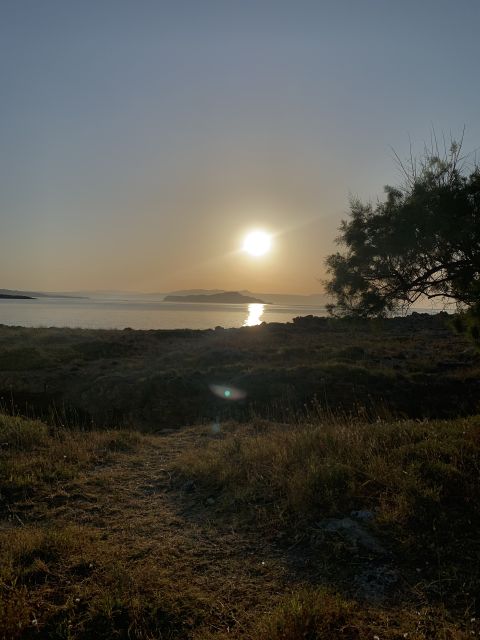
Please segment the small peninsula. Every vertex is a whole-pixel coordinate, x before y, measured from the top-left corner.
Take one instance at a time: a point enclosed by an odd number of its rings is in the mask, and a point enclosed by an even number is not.
[[[249,296],[245,296],[238,292],[220,292],[222,293],[208,294],[171,295],[167,295],[163,300],[167,302],[188,302],[211,303],[243,304],[249,304],[253,303],[264,304],[269,304],[262,300]]]
[[[35,299],[34,297],[25,295],[14,295],[4,294],[0,293],[0,299],[24,300],[26,299],[31,300]]]

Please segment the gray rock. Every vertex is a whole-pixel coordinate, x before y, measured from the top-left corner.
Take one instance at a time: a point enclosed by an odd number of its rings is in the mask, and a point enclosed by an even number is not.
[[[317,523],[317,527],[325,533],[337,533],[356,546],[361,546],[373,553],[386,556],[387,552],[376,539],[374,536],[361,527],[359,523],[347,517],[342,519],[329,518]]]
[[[357,588],[357,595],[372,601],[381,601],[387,594],[390,589],[397,583],[399,578],[398,573],[395,569],[387,565],[382,565],[378,566],[371,566],[367,568],[355,577],[354,581]]]
[[[195,484],[193,480],[188,480],[183,484],[182,489],[185,493],[192,493],[194,492],[196,488]]]
[[[375,515],[372,511],[366,510],[353,510],[355,511],[351,511],[350,516],[355,519],[363,521],[369,521],[374,519]]]

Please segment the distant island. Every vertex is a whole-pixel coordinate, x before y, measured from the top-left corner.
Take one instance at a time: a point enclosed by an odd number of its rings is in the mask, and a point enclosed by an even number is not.
[[[244,295],[238,292],[220,292],[222,293],[206,294],[174,295],[167,295],[164,299],[164,301],[171,302],[188,302],[211,303],[245,304],[257,303],[260,304],[269,304],[260,299],[253,297]]]
[[[5,289],[0,288],[0,299],[26,299],[49,298],[71,298],[80,299],[85,296],[71,295],[64,293],[48,292],[26,291],[17,290]]]
[[[14,294],[14,295],[0,293],[0,299],[13,299],[17,300],[18,299],[26,299],[31,300],[35,299],[34,297],[25,295],[18,295]]]

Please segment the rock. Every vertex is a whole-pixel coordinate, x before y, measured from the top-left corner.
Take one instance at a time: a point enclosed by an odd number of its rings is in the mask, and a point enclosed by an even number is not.
[[[152,484],[144,484],[146,485],[142,485],[138,488],[142,491],[144,495],[152,495],[156,493],[156,489],[154,485]]]
[[[367,568],[355,577],[354,581],[357,588],[357,592],[359,596],[372,601],[380,601],[386,596],[388,591],[397,583],[399,578],[398,573],[395,569],[387,565],[381,565],[379,566],[371,566]]]
[[[192,493],[194,492],[196,488],[195,484],[193,480],[188,480],[183,484],[182,489],[185,493]]]
[[[350,516],[355,519],[363,521],[368,521],[373,520],[375,516],[373,512],[368,510],[353,510],[355,511],[351,511]]]
[[[387,552],[375,538],[355,521],[347,517],[342,519],[329,518],[317,523],[317,527],[326,533],[338,533],[356,546],[361,546],[373,553],[381,555],[387,555]]]

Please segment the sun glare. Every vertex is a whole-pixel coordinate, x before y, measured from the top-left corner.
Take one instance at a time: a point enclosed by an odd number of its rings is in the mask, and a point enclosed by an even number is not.
[[[243,326],[255,326],[261,324],[261,318],[264,312],[265,304],[259,303],[250,303],[248,306],[248,315],[246,320],[244,321]]]
[[[253,231],[245,237],[243,245],[243,250],[249,254],[256,257],[266,254],[271,249],[271,236],[263,231]]]

